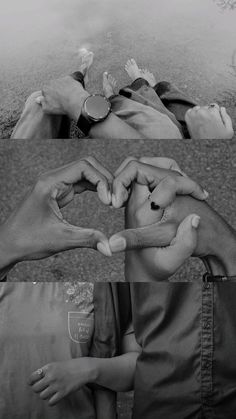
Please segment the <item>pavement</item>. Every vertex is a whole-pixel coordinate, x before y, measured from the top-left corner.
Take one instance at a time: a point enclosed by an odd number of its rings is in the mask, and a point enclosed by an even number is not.
[[[140,140],[136,141],[82,140],[69,139],[71,140],[48,140],[36,142],[23,140],[0,141],[0,194],[1,198],[0,217],[2,223],[34,183],[39,174],[88,155],[93,156],[113,172],[127,156],[162,156],[174,158],[186,173],[205,187],[210,192],[209,203],[236,229],[236,215],[235,211],[236,189],[235,183],[236,167],[236,144],[232,141],[199,141],[185,140],[181,141],[167,140]],[[8,279],[12,281],[58,281],[62,280],[89,281],[124,281],[124,260],[123,255],[117,255],[107,259],[93,250],[82,250],[78,249],[60,254],[41,261],[20,263],[11,272]],[[123,209],[115,210],[106,207],[100,203],[96,195],[91,192],[86,192],[80,196],[64,210],[64,215],[68,221],[82,227],[93,227],[105,232],[108,236],[123,229],[124,225],[124,218]],[[178,280],[198,280],[200,275],[204,270],[201,262],[193,259],[186,264],[173,279]]]

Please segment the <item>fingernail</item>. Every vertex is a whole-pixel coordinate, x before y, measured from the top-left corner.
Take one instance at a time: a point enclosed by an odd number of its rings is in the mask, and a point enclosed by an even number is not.
[[[111,202],[112,198],[111,192],[109,190],[107,193],[107,197],[109,204]]]
[[[152,200],[151,205],[151,209],[155,211],[155,210],[159,210],[160,208],[160,206],[154,202]]]
[[[126,242],[125,238],[121,237],[112,237],[109,241],[110,247],[112,252],[120,252],[125,250],[126,248]]]
[[[99,242],[97,245],[97,250],[104,255],[109,257],[113,255],[112,254],[111,250],[109,246],[110,245],[105,243]]]
[[[208,198],[209,197],[209,193],[205,190],[203,190],[205,197]]]
[[[191,223],[193,228],[198,228],[200,221],[200,217],[198,216],[194,216],[192,219]]]
[[[115,208],[119,205],[116,204],[118,204],[116,195],[112,194],[112,197],[111,198],[113,207]]]

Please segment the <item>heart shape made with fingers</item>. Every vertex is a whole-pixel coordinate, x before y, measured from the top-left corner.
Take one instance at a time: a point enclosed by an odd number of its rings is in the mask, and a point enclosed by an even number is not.
[[[116,252],[131,248],[127,244],[127,234],[131,235],[133,246],[137,248],[165,246],[169,245],[175,235],[178,225],[170,219],[163,219],[163,215],[178,195],[191,195],[199,200],[205,200],[207,196],[206,192],[195,182],[185,175],[174,160],[163,158],[143,158],[139,160],[132,157],[125,160],[113,175],[99,162],[91,156],[71,163],[41,175],[33,188],[5,223],[6,244],[10,241],[9,249],[13,249],[14,258],[12,263],[24,260],[32,260],[41,259],[66,250],[77,248],[93,248],[108,256]],[[67,206],[74,198],[76,194],[80,194],[87,190],[96,191],[101,202],[116,209],[126,206],[127,215],[132,205],[133,217],[138,214],[143,220],[138,220],[137,225],[131,223],[127,225],[134,230],[126,230],[125,234],[115,234],[108,239],[101,231],[90,228],[83,228],[68,223],[63,217],[61,209]],[[135,229],[140,226],[151,224],[153,227],[140,236]],[[144,192],[137,199],[132,192],[134,184]]]
[[[161,158],[149,157],[138,160],[132,157],[127,158],[120,166],[113,175],[93,157],[89,157],[65,167],[64,170],[71,171],[69,178],[71,188],[57,197],[58,207],[63,207],[73,199],[75,193],[81,193],[86,190],[90,190],[97,191],[99,198],[105,205],[109,205],[116,209],[126,206],[130,207],[130,198],[132,189],[134,184],[143,190],[141,201],[139,196],[139,200],[132,199],[133,214],[138,211],[145,221],[141,221],[137,223],[137,227],[158,223],[155,246],[168,246],[174,237],[178,226],[171,222],[168,223],[163,217],[167,207],[174,201],[177,194],[190,194],[194,197],[201,200],[206,199],[207,194],[200,186],[185,175],[174,160],[166,158]],[[125,238],[115,234],[108,240],[106,236],[96,230],[93,230],[93,243],[85,245],[80,247],[91,247],[95,248],[105,255],[110,256],[114,252],[125,250],[126,246]],[[145,242],[135,243],[136,247],[141,246],[150,247],[154,245],[153,240],[153,233],[149,237],[145,237]],[[128,233],[133,235],[133,240],[137,242],[138,238],[134,231]],[[75,168],[71,166],[76,166],[76,176],[71,174]],[[78,167],[80,175],[78,179]],[[61,179],[63,167],[60,174]]]

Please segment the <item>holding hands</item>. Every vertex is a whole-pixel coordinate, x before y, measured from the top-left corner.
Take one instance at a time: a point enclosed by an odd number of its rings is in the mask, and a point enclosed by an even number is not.
[[[112,253],[124,250],[137,250],[126,254],[126,279],[132,281],[135,277],[135,281],[146,279],[148,274],[149,280],[161,280],[168,279],[194,252],[197,246],[197,229],[201,218],[190,211],[181,212],[182,217],[177,220],[170,214],[170,208],[177,203],[176,195],[190,195],[200,200],[205,200],[209,194],[183,173],[175,161],[164,158],[142,158],[140,162],[131,161],[127,164],[136,166],[136,183],[133,184],[132,191],[126,210],[126,225],[127,229],[111,237],[109,241]],[[123,181],[127,179],[124,168],[120,175]]]

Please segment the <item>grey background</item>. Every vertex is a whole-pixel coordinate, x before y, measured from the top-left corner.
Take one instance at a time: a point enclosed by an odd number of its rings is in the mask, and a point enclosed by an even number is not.
[[[134,57],[142,69],[146,67],[154,73],[158,81],[165,80],[173,82],[201,104],[208,104],[214,101],[226,106],[235,124],[236,118],[236,9],[234,0],[66,0],[42,0],[38,2],[30,0],[12,0],[1,7],[0,24],[0,55],[1,59],[0,78],[0,138],[8,138],[19,116],[25,101],[29,94],[40,89],[50,80],[78,70],[78,48],[85,46],[95,52],[94,64],[91,70],[88,90],[93,93],[102,91],[102,72],[109,71],[117,78],[119,87],[124,86],[129,80],[124,68],[127,59]]]
[[[114,171],[127,156],[160,156],[174,158],[185,172],[205,187],[210,193],[209,203],[236,229],[236,215],[235,208],[236,186],[235,182],[236,168],[236,144],[232,141],[198,141],[186,140],[182,141],[166,140],[111,141],[81,140],[48,140],[39,142],[23,140],[1,140],[0,145],[0,222],[3,222],[10,213],[14,209],[40,173],[60,166],[85,156],[91,155],[95,157],[110,170]],[[85,249],[71,250],[41,261],[20,263],[11,272],[8,279],[15,281],[52,281],[69,280],[92,281],[117,281],[124,280],[123,269],[123,255],[117,255],[110,258],[105,258],[96,251]],[[83,227],[95,227],[104,232],[109,236],[123,228],[123,209],[115,210],[107,207],[100,203],[95,193],[85,192],[66,208],[64,213],[68,221]],[[199,274],[204,271],[201,262],[194,259],[184,265],[174,279],[179,280],[192,280],[199,279]]]

